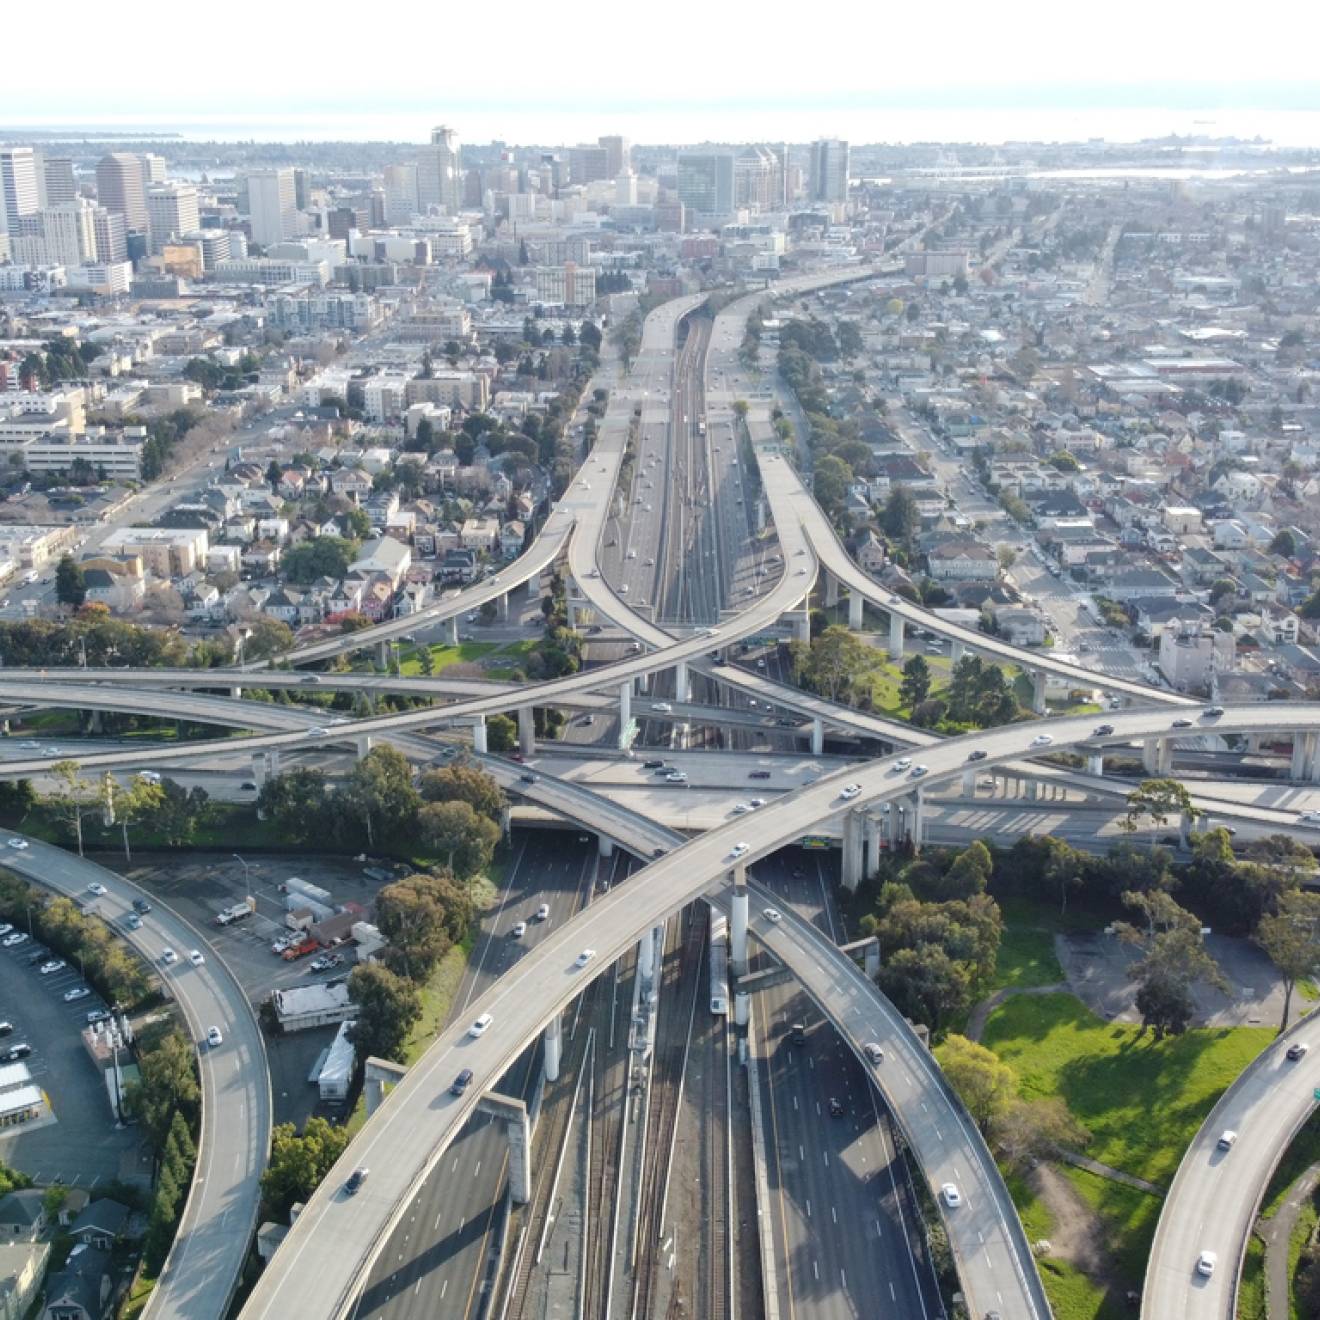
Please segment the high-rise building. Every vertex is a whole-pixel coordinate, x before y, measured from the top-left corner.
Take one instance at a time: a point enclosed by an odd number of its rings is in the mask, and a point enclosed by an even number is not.
[[[103,206],[99,206],[94,209],[92,217],[96,248],[96,257],[98,261],[112,264],[121,262],[127,259],[126,225],[124,216],[118,212],[112,212]]]
[[[46,249],[46,259],[49,263],[70,266],[96,261],[98,254],[94,217],[96,208],[84,198],[76,198],[68,204],[48,207],[41,212],[41,217]]]
[[[386,166],[384,172],[385,212],[386,223],[390,225],[407,225],[418,210],[418,166],[414,163],[402,163]]]
[[[47,208],[71,205],[78,195],[78,191],[71,158],[64,157],[44,157],[42,170],[45,192],[45,204]]]
[[[150,153],[146,153],[141,156],[144,182],[147,185],[166,183],[167,175],[167,163],[161,156]]]
[[[607,152],[606,178],[613,179],[631,170],[630,147],[629,140],[625,137],[613,135],[599,136],[597,144]]]
[[[253,241],[263,246],[274,244],[294,235],[297,225],[297,213],[294,171],[289,168],[252,171],[247,175],[248,193],[248,211]]]
[[[126,230],[145,234],[149,224],[146,206],[146,174],[142,158],[128,153],[109,153],[99,161],[96,170],[97,191],[100,205],[109,211],[123,216]]]
[[[310,186],[307,171],[301,168],[294,168],[293,172],[294,180],[295,204],[298,211],[308,208],[310,196]]]
[[[460,146],[454,131],[444,126],[433,128],[430,145],[418,152],[417,169],[418,205],[423,214],[433,206],[444,214],[453,215],[459,213],[462,194]]]
[[[849,165],[849,146],[846,141],[834,140],[816,140],[811,145],[809,184],[809,194],[812,201],[832,203],[846,201],[848,193]]]
[[[595,301],[596,293],[595,288],[596,272],[594,267],[582,267],[569,260],[561,266],[541,267],[537,268],[537,297],[542,302],[569,307],[585,307]]]
[[[583,185],[609,179],[615,176],[609,171],[609,151],[603,146],[581,145],[569,149],[569,172],[571,182],[576,185]]]
[[[776,209],[782,205],[783,185],[779,159],[773,150],[757,145],[750,145],[740,149],[735,157],[734,172],[735,205],[761,211]]]
[[[155,254],[163,253],[164,244],[200,229],[200,220],[197,188],[191,184],[175,182],[148,187],[147,202],[151,236],[151,251]]]
[[[679,154],[677,165],[678,196],[687,211],[708,215],[726,215],[734,211],[734,155],[726,152],[684,152]]]
[[[38,185],[34,152],[31,147],[7,147],[0,150],[0,231],[12,233],[20,232],[24,218],[36,215],[40,207],[40,190]]]

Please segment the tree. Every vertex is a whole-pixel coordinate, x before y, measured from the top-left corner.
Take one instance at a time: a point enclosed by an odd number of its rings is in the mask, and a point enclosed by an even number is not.
[[[325,774],[319,769],[299,766],[269,778],[263,785],[257,800],[259,812],[273,821],[288,843],[305,844],[324,838],[331,828],[327,807],[329,783]]]
[[[1271,541],[1268,548],[1270,553],[1290,559],[1296,555],[1296,539],[1292,531],[1286,527],[1278,531]]]
[[[436,872],[409,876],[382,888],[377,895],[377,925],[399,958],[405,975],[417,979],[424,977],[453,944],[465,937],[473,916],[472,902],[466,890],[456,883],[452,874]]]
[[[293,634],[288,625],[277,619],[263,617],[251,623],[243,648],[243,662],[253,662],[268,659],[289,649],[293,642]]]
[[[1076,1149],[1084,1146],[1090,1139],[1090,1133],[1071,1113],[1062,1097],[1050,1096],[1033,1100],[1013,1099],[995,1115],[991,1123],[992,1146],[1009,1169],[1024,1173],[1042,1158],[1053,1154],[1061,1148]]]
[[[284,555],[281,565],[282,576],[293,583],[309,584],[322,577],[340,579],[345,575],[357,552],[357,542],[334,536],[318,536],[295,546]]]
[[[975,840],[956,856],[937,886],[940,899],[966,899],[986,891],[993,869],[993,861],[989,850],[983,841]]]
[[[56,785],[43,803],[51,813],[75,834],[79,856],[84,856],[82,823],[85,815],[98,805],[99,795],[95,785],[80,776],[78,763],[73,760],[62,760],[51,766],[51,773]]]
[[[82,606],[86,598],[87,591],[84,572],[68,553],[59,560],[56,571],[56,597],[59,603],[75,608]]]
[[[126,1097],[130,1110],[138,1117],[154,1149],[162,1150],[170,1132],[175,1115],[180,1112],[190,1124],[195,1120],[200,1095],[196,1067],[196,1053],[189,1041],[178,1030],[169,1030],[153,1048],[141,1050],[139,1057],[139,1080],[128,1085]]]
[[[348,1034],[361,1057],[376,1056],[402,1063],[408,1035],[422,1012],[421,996],[415,986],[383,965],[367,964],[356,967],[349,977],[349,994],[358,1014]]]
[[[745,420],[749,410],[749,405],[747,400],[743,399],[736,399],[732,405],[735,415],[741,420]]]
[[[904,663],[898,696],[910,712],[925,701],[929,694],[931,685],[931,673],[929,665],[922,655],[913,655]]]
[[[1183,828],[1201,813],[1193,804],[1190,793],[1180,781],[1169,778],[1145,779],[1127,798],[1127,811],[1119,826],[1128,832],[1134,832],[1140,819],[1148,816],[1156,827],[1162,827],[1172,815],[1177,815]]]
[[[457,759],[446,766],[428,771],[420,778],[418,788],[423,801],[430,802],[465,801],[479,813],[494,821],[499,821],[507,802],[503,791],[495,779],[477,764],[465,759]]]
[[[363,509],[357,506],[353,506],[345,511],[341,516],[345,527],[350,536],[359,541],[363,540],[371,535],[372,527],[369,514]]]
[[[999,545],[996,550],[996,558],[1000,569],[1006,572],[1012,568],[1017,561],[1018,553],[1016,549],[1008,545]]]
[[[444,855],[448,866],[458,877],[467,880],[484,871],[489,864],[500,837],[499,827],[492,821],[476,812],[467,802],[426,803],[418,812],[418,830],[423,845],[431,852]]]
[[[810,689],[832,700],[839,700],[851,690],[858,676],[870,667],[872,657],[864,643],[846,627],[832,624],[810,643],[805,679]]]
[[[888,496],[881,519],[883,530],[892,540],[907,544],[920,526],[920,518],[915,498],[905,485],[894,485]]]
[[[194,836],[197,826],[209,805],[209,795],[199,784],[187,790],[175,780],[167,778],[160,781],[161,794],[145,817],[149,826],[160,834],[168,845],[176,847],[187,844]]]
[[[879,979],[880,986],[907,1016],[925,1023],[936,1033],[944,1022],[967,1012],[972,1003],[972,974],[966,964],[954,959],[939,945],[924,945],[920,947],[899,949],[884,962]]]
[[[813,492],[816,500],[830,517],[836,517],[842,512],[853,477],[852,471],[844,461],[827,453],[816,462],[813,484]]]
[[[514,719],[502,714],[496,714],[487,718],[486,725],[488,750],[493,753],[504,753],[514,750],[518,744],[518,726]]]
[[[131,860],[129,840],[129,826],[140,823],[159,811],[164,801],[165,793],[160,783],[135,774],[128,785],[121,784],[110,776],[106,776],[106,793],[112,817],[120,823],[125,859]]]
[[[584,321],[578,334],[582,346],[599,354],[602,344],[602,336],[599,328],[592,321]]]
[[[1276,966],[1284,982],[1285,1000],[1279,1032],[1287,1029],[1293,992],[1298,980],[1313,977],[1320,968],[1320,895],[1313,893],[1293,892],[1279,896],[1277,912],[1262,917],[1256,932],[1256,941]]]
[[[1017,1094],[1018,1080],[1014,1071],[989,1049],[959,1034],[950,1033],[937,1050],[936,1055],[941,1067],[981,1131],[987,1133],[994,1119],[1005,1110]]]
[[[293,1204],[307,1200],[346,1149],[352,1133],[346,1126],[333,1124],[318,1115],[308,1120],[303,1134],[299,1135],[293,1124],[280,1124],[273,1129],[270,1157],[261,1178],[262,1195],[271,1216],[284,1218]]]
[[[336,804],[342,806],[347,814],[361,823],[369,847],[375,847],[377,840],[409,838],[415,828],[420,798],[411,781],[411,769],[405,756],[391,745],[373,748],[357,762],[343,787],[336,795]]]
[[[1232,596],[1236,591],[1236,585],[1231,578],[1218,578],[1212,584],[1209,591],[1209,600],[1212,605],[1216,605],[1227,596]]]

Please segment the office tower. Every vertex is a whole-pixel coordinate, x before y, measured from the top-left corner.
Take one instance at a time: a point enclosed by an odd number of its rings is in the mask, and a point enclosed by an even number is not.
[[[710,215],[727,215],[734,210],[734,158],[732,152],[685,152],[678,155],[678,197],[687,211]]]
[[[414,163],[387,165],[384,170],[385,220],[388,225],[407,225],[418,211],[418,166]]]
[[[822,202],[842,202],[847,200],[849,171],[849,147],[847,141],[833,140],[818,140],[811,144],[809,187],[811,200]]]
[[[606,178],[614,179],[631,170],[630,149],[629,139],[621,136],[607,135],[598,138],[598,145],[607,152]]]
[[[149,223],[147,214],[145,172],[142,158],[128,153],[109,153],[98,162],[96,170],[97,193],[100,205],[109,211],[123,216],[126,231],[145,232]]]
[[[740,149],[736,155],[734,167],[734,187],[735,205],[759,211],[775,210],[782,202],[782,176],[778,159],[772,150],[758,145],[750,145]]]
[[[417,159],[418,203],[422,213],[433,207],[448,215],[458,214],[462,194],[460,147],[454,131],[442,125],[432,130],[430,146],[422,148]]]
[[[604,146],[581,145],[569,149],[569,176],[572,184],[581,185],[602,181],[615,177],[609,170],[609,152]]]
[[[108,211],[103,205],[94,209],[92,217],[96,248],[96,259],[103,263],[119,263],[127,259],[126,223],[122,213]]]
[[[248,211],[253,241],[263,246],[279,242],[293,235],[296,229],[297,215],[294,171],[289,168],[252,171],[247,175],[248,193]]]
[[[304,169],[295,167],[293,171],[294,181],[295,205],[298,210],[304,210],[309,206],[310,188],[307,171]]]
[[[40,208],[40,190],[38,186],[34,153],[31,147],[10,147],[0,149],[0,231],[18,233],[24,218],[36,215]]]
[[[45,192],[45,203],[46,208],[70,206],[79,195],[71,158],[45,157],[42,172]]]
[[[48,207],[41,212],[41,217],[48,263],[71,266],[97,261],[98,255],[94,215],[97,208],[84,198],[76,198],[68,204]]]
[[[153,254],[160,254],[167,242],[200,229],[200,220],[197,189],[192,184],[174,182],[148,187],[147,203]]]
[[[140,158],[142,162],[144,185],[161,184],[167,181],[167,165],[165,160],[157,154],[145,153]]]

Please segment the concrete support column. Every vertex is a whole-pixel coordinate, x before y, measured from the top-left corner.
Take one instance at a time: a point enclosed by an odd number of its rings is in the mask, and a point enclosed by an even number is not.
[[[1309,777],[1312,764],[1315,758],[1315,746],[1316,740],[1314,734],[1307,732],[1297,732],[1293,738],[1290,772],[1290,779],[1296,782],[1305,782]]]
[[[849,596],[848,604],[849,608],[848,621],[849,628],[858,632],[863,627],[864,609],[864,599],[858,591],[852,591]]]
[[[730,930],[732,968],[736,976],[744,974],[747,968],[747,954],[749,911],[749,893],[743,886],[735,890],[732,900]]]
[[[509,594],[507,591],[498,597],[497,602],[497,610],[499,619],[503,621],[507,621],[509,614]]]
[[[552,1082],[559,1078],[562,1047],[562,1031],[560,1014],[556,1013],[545,1028],[543,1043],[543,1063],[545,1080]]]
[[[674,667],[675,699],[680,702],[689,702],[691,698],[691,689],[688,665],[686,661],[678,661]]]
[[[1104,772],[1104,758],[1102,753],[1091,753],[1087,755],[1086,764],[1086,773],[1091,776],[1098,777],[1102,776]]]
[[[540,591],[540,574],[532,574],[528,579],[526,583],[526,598],[530,600],[538,598]]]
[[[793,616],[795,628],[795,639],[804,644],[809,644],[811,639],[810,634],[810,614],[808,610],[802,610]]]
[[[912,795],[909,810],[909,834],[914,851],[920,851],[924,835],[924,795],[922,789],[918,788]]]
[[[576,603],[570,591],[568,591],[565,598],[566,614],[566,625],[569,630],[576,630],[577,626],[577,614]]]
[[[825,608],[831,608],[838,604],[839,598],[839,583],[837,578],[827,570],[824,575],[825,579]]]
[[[1033,778],[1026,779],[1026,797],[1028,801],[1036,801],[1039,797],[1039,781]]]
[[[448,644],[455,647],[459,645],[459,620],[457,615],[453,615],[448,621]]]
[[[976,773],[974,769],[969,768],[962,771],[961,789],[964,796],[970,796],[974,795]]]
[[[1048,709],[1046,699],[1046,672],[1042,670],[1032,673],[1033,688],[1032,709],[1038,715],[1045,715]]]
[[[1172,763],[1172,741],[1167,739],[1148,738],[1143,740],[1142,751],[1143,770],[1149,776],[1167,775]]]
[[[954,639],[951,643],[950,658],[952,667],[956,667],[965,654],[965,645],[962,641]]]
[[[534,754],[535,750],[535,730],[534,711],[532,707],[520,707],[517,712],[519,743],[519,750],[522,755],[527,756]]]
[[[265,783],[267,772],[267,760],[265,754],[261,752],[252,754],[252,776],[259,788]]]
[[[384,639],[377,643],[376,652],[376,665],[382,668],[387,668],[389,661],[389,642]]]
[[[103,712],[99,710],[91,710],[89,714],[88,732],[92,735],[100,735],[103,731]]]
[[[614,850],[614,843],[613,839],[602,833],[598,835],[598,855],[602,858],[609,858],[613,856]]]
[[[850,891],[854,891],[863,878],[864,861],[863,854],[864,849],[862,819],[861,812],[851,809],[845,812],[843,819],[842,863],[841,884]]]
[[[266,754],[267,759],[268,773],[273,777],[277,776],[281,773],[280,749],[276,747],[268,750]]]
[[[230,687],[230,695],[231,699],[238,700],[242,698],[243,690],[241,687]]]
[[[864,850],[863,871],[865,878],[874,875],[879,868],[881,852],[880,845],[882,824],[879,814],[867,813],[864,818],[863,841]]]
[[[359,735],[355,740],[355,751],[356,759],[360,760],[364,758],[371,749],[372,745],[372,739],[370,735]]]
[[[364,1091],[367,1117],[371,1116],[383,1101],[387,1085],[394,1085],[401,1081],[406,1071],[402,1065],[372,1056],[366,1060],[364,1071]]]
[[[901,660],[903,654],[905,631],[904,621],[901,615],[892,612],[889,617],[889,630],[888,651],[891,659]]]
[[[1312,734],[1313,750],[1308,776],[1309,782],[1314,783],[1320,783],[1320,738]]]
[[[522,1105],[520,1114],[509,1113],[504,1120],[509,1149],[507,1173],[511,1197],[515,1204],[525,1204],[530,1200],[532,1192],[531,1164],[532,1160],[532,1142],[530,1122],[526,1107]]]
[[[823,720],[819,716],[813,717],[811,729],[811,755],[821,755],[823,751],[824,731]]]
[[[621,748],[626,746],[628,726],[632,718],[631,713],[632,680],[628,679],[621,684],[619,690],[619,725],[618,744]]]
[[[484,754],[488,752],[487,729],[484,716],[478,716],[473,726],[472,736],[474,752]]]

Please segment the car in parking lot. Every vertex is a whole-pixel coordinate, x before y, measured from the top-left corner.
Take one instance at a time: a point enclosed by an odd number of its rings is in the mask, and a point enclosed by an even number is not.
[[[26,932],[17,931],[5,936],[0,943],[0,947],[10,948],[21,944],[27,941],[29,937]]]
[[[110,1019],[112,1015],[109,1010],[102,1008],[95,1008],[87,1012],[86,1017],[86,1021],[89,1025]]]
[[[485,1034],[493,1020],[493,1015],[489,1013],[483,1013],[470,1026],[467,1033],[470,1037],[477,1038]]]
[[[63,996],[64,1002],[73,1002],[89,996],[91,992],[89,988],[85,986],[79,986],[66,991]]]
[[[66,967],[68,963],[63,959],[52,959],[42,964],[39,969],[41,975],[50,975]]]
[[[271,945],[271,953],[278,955],[282,955],[293,944],[292,938],[280,936]]]
[[[0,1055],[0,1060],[7,1062],[12,1062],[32,1056],[32,1047],[28,1042],[22,1041],[8,1046]]]

